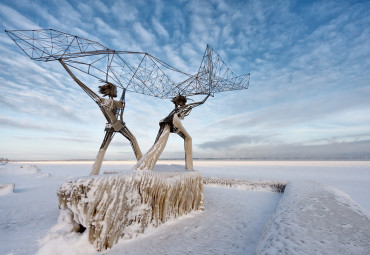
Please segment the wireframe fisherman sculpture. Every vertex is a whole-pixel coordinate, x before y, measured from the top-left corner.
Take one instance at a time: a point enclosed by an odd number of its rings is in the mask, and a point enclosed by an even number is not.
[[[165,147],[169,137],[169,133],[176,133],[184,139],[185,161],[185,168],[189,170],[193,170],[192,143],[192,138],[183,126],[181,121],[185,117],[189,115],[192,109],[202,104],[207,100],[210,95],[208,94],[202,101],[186,104],[187,100],[186,96],[179,95],[173,98],[172,101],[175,105],[175,109],[165,118],[159,122],[160,128],[153,146],[149,150],[144,156],[135,166],[134,169],[141,170],[152,170],[157,161],[162,153]]]
[[[90,175],[98,175],[104,158],[105,153],[116,132],[120,133],[129,140],[137,160],[140,160],[142,156],[141,150],[135,137],[129,130],[126,125],[123,121],[123,116],[125,104],[124,100],[125,94],[125,88],[120,100],[114,100],[113,98],[117,97],[117,87],[113,84],[108,82],[105,84],[99,87],[99,92],[104,96],[108,96],[110,99],[104,99],[99,96],[78,79],[75,76],[72,72],[63,61],[61,58],[57,61],[59,61],[69,74],[80,87],[96,102],[104,115],[107,121],[104,138],[97,156],[92,168]]]
[[[182,125],[181,120],[189,114],[193,108],[203,104],[208,98],[216,93],[247,89],[249,85],[250,73],[236,76],[224,62],[219,54],[207,44],[198,72],[194,74],[188,74],[162,61],[146,52],[126,51],[116,51],[105,46],[100,43],[52,29],[39,29],[35,30],[7,30],[6,32],[22,51],[32,59],[38,61],[59,61],[76,82],[99,106],[108,122],[105,130],[106,134],[90,174],[98,174],[107,148],[116,132],[122,133],[130,142],[138,161],[134,169],[152,169],[163,151],[171,132],[179,134],[184,140],[186,169],[193,169],[192,154],[192,138]],[[171,98],[176,107],[167,117],[160,122],[160,128],[154,144],[143,158],[135,137],[127,128],[122,119],[124,107],[124,97],[125,91],[133,92],[165,99]],[[81,72],[106,82],[106,84],[100,87],[101,92],[110,99],[101,98],[75,77],[67,66],[72,67]],[[203,101],[186,104],[188,96],[205,95]],[[121,100],[113,100],[118,95],[115,85],[107,81],[113,81],[119,87],[123,89]],[[182,82],[174,82],[175,77]]]

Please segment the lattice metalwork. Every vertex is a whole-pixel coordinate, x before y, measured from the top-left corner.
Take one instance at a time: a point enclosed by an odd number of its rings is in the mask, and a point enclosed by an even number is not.
[[[119,87],[134,92],[161,98],[171,98],[179,94],[186,96],[205,94],[215,95],[213,93],[243,89],[247,89],[249,84],[249,74],[237,76],[230,70],[221,58],[220,55],[207,45],[199,70],[196,74],[187,74],[168,64],[145,52],[117,51],[111,49],[99,43],[52,29],[41,29],[39,30],[17,30],[5,31],[11,38],[31,59],[39,61],[51,61],[62,59],[65,64],[75,69],[95,77],[101,81],[111,82],[115,84]]]

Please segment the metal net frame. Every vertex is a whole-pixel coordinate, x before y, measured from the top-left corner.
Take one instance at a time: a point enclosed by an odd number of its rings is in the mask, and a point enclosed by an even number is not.
[[[5,31],[23,52],[32,59],[38,61],[53,61],[62,59],[65,64],[74,69],[92,76],[103,82],[110,82],[125,90],[146,95],[162,98],[172,98],[180,94],[186,96],[208,94],[212,96],[216,93],[236,90],[247,89],[249,85],[249,73],[244,75],[236,76],[223,61],[219,54],[208,45],[207,46],[198,71],[196,74],[190,74],[183,72],[146,52],[122,51],[116,51],[105,46],[100,43],[56,30],[52,29],[39,29],[37,30],[11,30]]]

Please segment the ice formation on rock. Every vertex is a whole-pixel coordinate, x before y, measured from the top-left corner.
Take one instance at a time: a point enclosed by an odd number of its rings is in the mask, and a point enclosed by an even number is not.
[[[110,248],[120,239],[130,239],[143,232],[147,228],[151,226],[155,227],[172,218],[176,218],[196,210],[204,210],[204,202],[202,176],[196,171],[170,172],[135,171],[131,174],[122,174],[80,178],[64,183],[58,191],[59,205],[62,213],[71,213],[74,219],[75,231],[88,231],[90,243],[99,251]]]

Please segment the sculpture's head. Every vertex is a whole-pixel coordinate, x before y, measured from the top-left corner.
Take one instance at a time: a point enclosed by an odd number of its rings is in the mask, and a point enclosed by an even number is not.
[[[172,101],[176,106],[180,105],[181,106],[185,105],[187,101],[186,97],[179,94],[179,95],[173,98]]]
[[[101,86],[99,86],[99,92],[104,96],[108,96],[112,98],[117,97],[117,89],[116,85],[115,85],[111,83],[107,82],[107,83]]]

